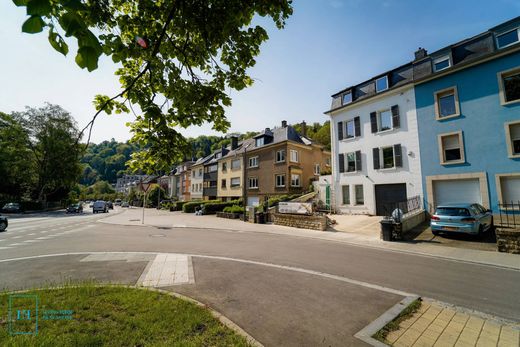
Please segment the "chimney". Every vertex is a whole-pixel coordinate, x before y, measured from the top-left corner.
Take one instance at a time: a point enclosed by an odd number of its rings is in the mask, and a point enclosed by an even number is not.
[[[238,146],[238,137],[236,136],[232,136],[231,139],[231,150],[235,150]]]
[[[283,128],[287,127],[287,121],[286,120],[282,120],[281,125]]]
[[[267,133],[271,131],[270,128],[267,127],[267,129],[266,127],[264,132]]]
[[[302,121],[301,126],[301,134],[302,136],[306,136],[306,122],[304,121]]]
[[[415,53],[415,59],[416,61],[424,58],[427,56],[427,50],[421,47],[419,47],[417,51]]]

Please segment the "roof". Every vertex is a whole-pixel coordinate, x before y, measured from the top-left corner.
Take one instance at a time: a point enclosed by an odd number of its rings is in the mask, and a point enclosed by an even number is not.
[[[255,141],[254,137],[249,139],[246,139],[238,143],[238,147],[234,150],[230,150],[226,155],[221,158],[227,158],[235,156],[244,153],[244,151],[254,147]]]
[[[471,203],[450,203],[442,204],[436,207],[439,208],[455,207],[460,208],[467,208],[476,203],[475,202]]]

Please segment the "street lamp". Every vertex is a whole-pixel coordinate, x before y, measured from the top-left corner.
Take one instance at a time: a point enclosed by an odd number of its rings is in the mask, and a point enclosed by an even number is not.
[[[246,153],[247,155],[247,149],[251,144],[252,143],[248,143],[248,144],[244,146],[243,163],[243,211],[244,221],[246,221],[246,212],[247,194],[246,181],[247,175],[247,171],[246,164],[247,158]]]

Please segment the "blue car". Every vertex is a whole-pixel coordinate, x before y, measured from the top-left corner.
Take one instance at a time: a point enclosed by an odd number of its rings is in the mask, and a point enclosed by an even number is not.
[[[492,211],[483,207],[479,204],[473,203],[459,203],[457,204],[446,204],[438,206],[435,212],[432,216],[430,225],[433,234],[437,235],[442,232],[446,232],[461,233],[475,235],[481,235],[488,231],[492,230],[493,226],[493,218]]]

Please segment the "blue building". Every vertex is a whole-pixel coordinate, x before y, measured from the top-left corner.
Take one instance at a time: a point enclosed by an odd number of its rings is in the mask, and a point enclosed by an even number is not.
[[[414,78],[420,153],[425,206],[430,212],[440,204],[450,202],[478,202],[498,213],[498,204],[513,201],[520,202],[520,16],[478,35],[429,54],[423,49],[417,52],[414,65],[422,69],[423,77]]]

